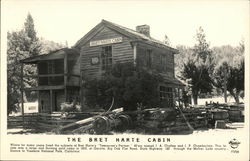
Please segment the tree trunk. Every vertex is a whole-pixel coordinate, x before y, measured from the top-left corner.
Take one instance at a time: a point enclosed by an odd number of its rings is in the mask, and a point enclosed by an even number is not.
[[[197,91],[193,91],[193,99],[194,105],[197,105],[198,96],[198,92]]]
[[[239,98],[239,92],[235,92],[235,94],[233,91],[229,91],[230,93],[233,97],[237,105],[238,104],[240,103]]]
[[[223,84],[224,94],[224,98],[226,104],[227,102],[227,84],[226,75],[225,73]],[[226,73],[226,70],[225,71]]]
[[[236,104],[239,104],[240,103],[239,98],[239,92],[236,92],[236,95],[235,93],[234,97]]]

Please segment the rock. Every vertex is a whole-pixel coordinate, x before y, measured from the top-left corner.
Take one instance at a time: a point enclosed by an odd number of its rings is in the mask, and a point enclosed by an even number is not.
[[[217,120],[215,123],[215,128],[224,129],[226,128],[226,124],[224,120]]]

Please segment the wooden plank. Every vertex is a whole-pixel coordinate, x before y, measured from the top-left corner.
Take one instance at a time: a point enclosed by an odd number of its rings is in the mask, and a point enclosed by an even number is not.
[[[23,125],[24,123],[24,98],[23,91],[24,93],[23,86],[24,86],[23,83],[23,63],[21,63],[21,105],[23,120]]]
[[[92,36],[91,41],[98,40],[106,39],[114,37],[123,37],[123,42],[115,44],[112,44],[112,49],[113,63],[117,62],[115,61],[124,62],[133,61],[133,51],[130,43],[128,38],[115,31],[106,27],[98,33],[93,37]],[[104,72],[101,68],[101,62],[97,65],[91,65],[90,57],[99,57],[100,59],[101,49],[102,46],[89,47],[89,44],[86,44],[86,45],[82,47],[81,54],[81,66],[80,64],[81,70],[85,70],[84,71],[85,76],[93,77],[100,77],[103,72]]]
[[[40,102],[41,102],[40,97],[40,93],[41,92],[37,91],[38,105],[38,110],[39,114],[41,111],[41,107]]]
[[[64,89],[64,85],[58,85],[56,86],[40,86],[27,88],[23,88],[23,90],[53,90],[60,89]]]
[[[37,124],[41,127],[45,129],[51,129],[51,130],[58,127],[58,125],[52,125],[44,123],[38,122]]]
[[[66,74],[43,74],[41,75],[41,74],[37,76],[39,77],[53,77],[64,76]]]
[[[80,101],[81,111],[83,111],[84,100],[83,96],[83,92],[84,78],[83,72],[81,69],[80,75],[80,79],[79,84],[80,88],[79,93],[80,91]]]
[[[68,75],[67,77],[68,69],[68,55],[69,54],[65,53],[64,62],[64,75],[65,73],[64,80],[64,88],[65,86],[64,90],[65,102],[67,102],[67,89]]]
[[[50,90],[50,113],[52,113],[53,104],[53,100],[52,102],[53,98],[53,92],[54,91]]]

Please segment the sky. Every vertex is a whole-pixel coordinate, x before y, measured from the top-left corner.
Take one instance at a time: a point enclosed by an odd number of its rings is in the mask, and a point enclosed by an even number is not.
[[[107,20],[120,25],[133,29],[138,25],[146,24],[150,26],[150,32],[151,36],[159,40],[164,40],[164,35],[167,35],[173,47],[180,45],[193,46],[195,43],[195,34],[200,25],[205,31],[207,41],[210,42],[211,47],[215,46],[228,45],[237,46],[242,39],[248,39],[249,17],[249,5],[248,1],[228,1],[224,0],[218,1],[183,1],[179,0],[175,1],[165,1],[157,0],[153,1],[147,0],[130,1],[115,0],[117,1],[102,0],[89,1],[79,0],[56,0],[52,1],[46,0],[4,0],[2,4],[3,15],[2,20],[4,24],[4,29],[10,32],[20,30],[23,26],[26,17],[29,11],[34,20],[37,35],[47,40],[51,40],[63,44],[67,41],[69,46],[72,46],[82,37],[103,19]]]

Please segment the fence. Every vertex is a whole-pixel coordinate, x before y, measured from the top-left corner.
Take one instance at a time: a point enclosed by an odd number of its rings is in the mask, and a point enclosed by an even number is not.
[[[99,114],[98,112],[78,113],[70,113],[66,116],[64,115],[60,112],[55,112],[51,114],[43,113],[34,113],[26,114],[23,116],[8,116],[7,124],[8,128],[8,129],[15,128],[19,128],[32,129],[43,132],[50,131],[61,126],[81,120]]]

